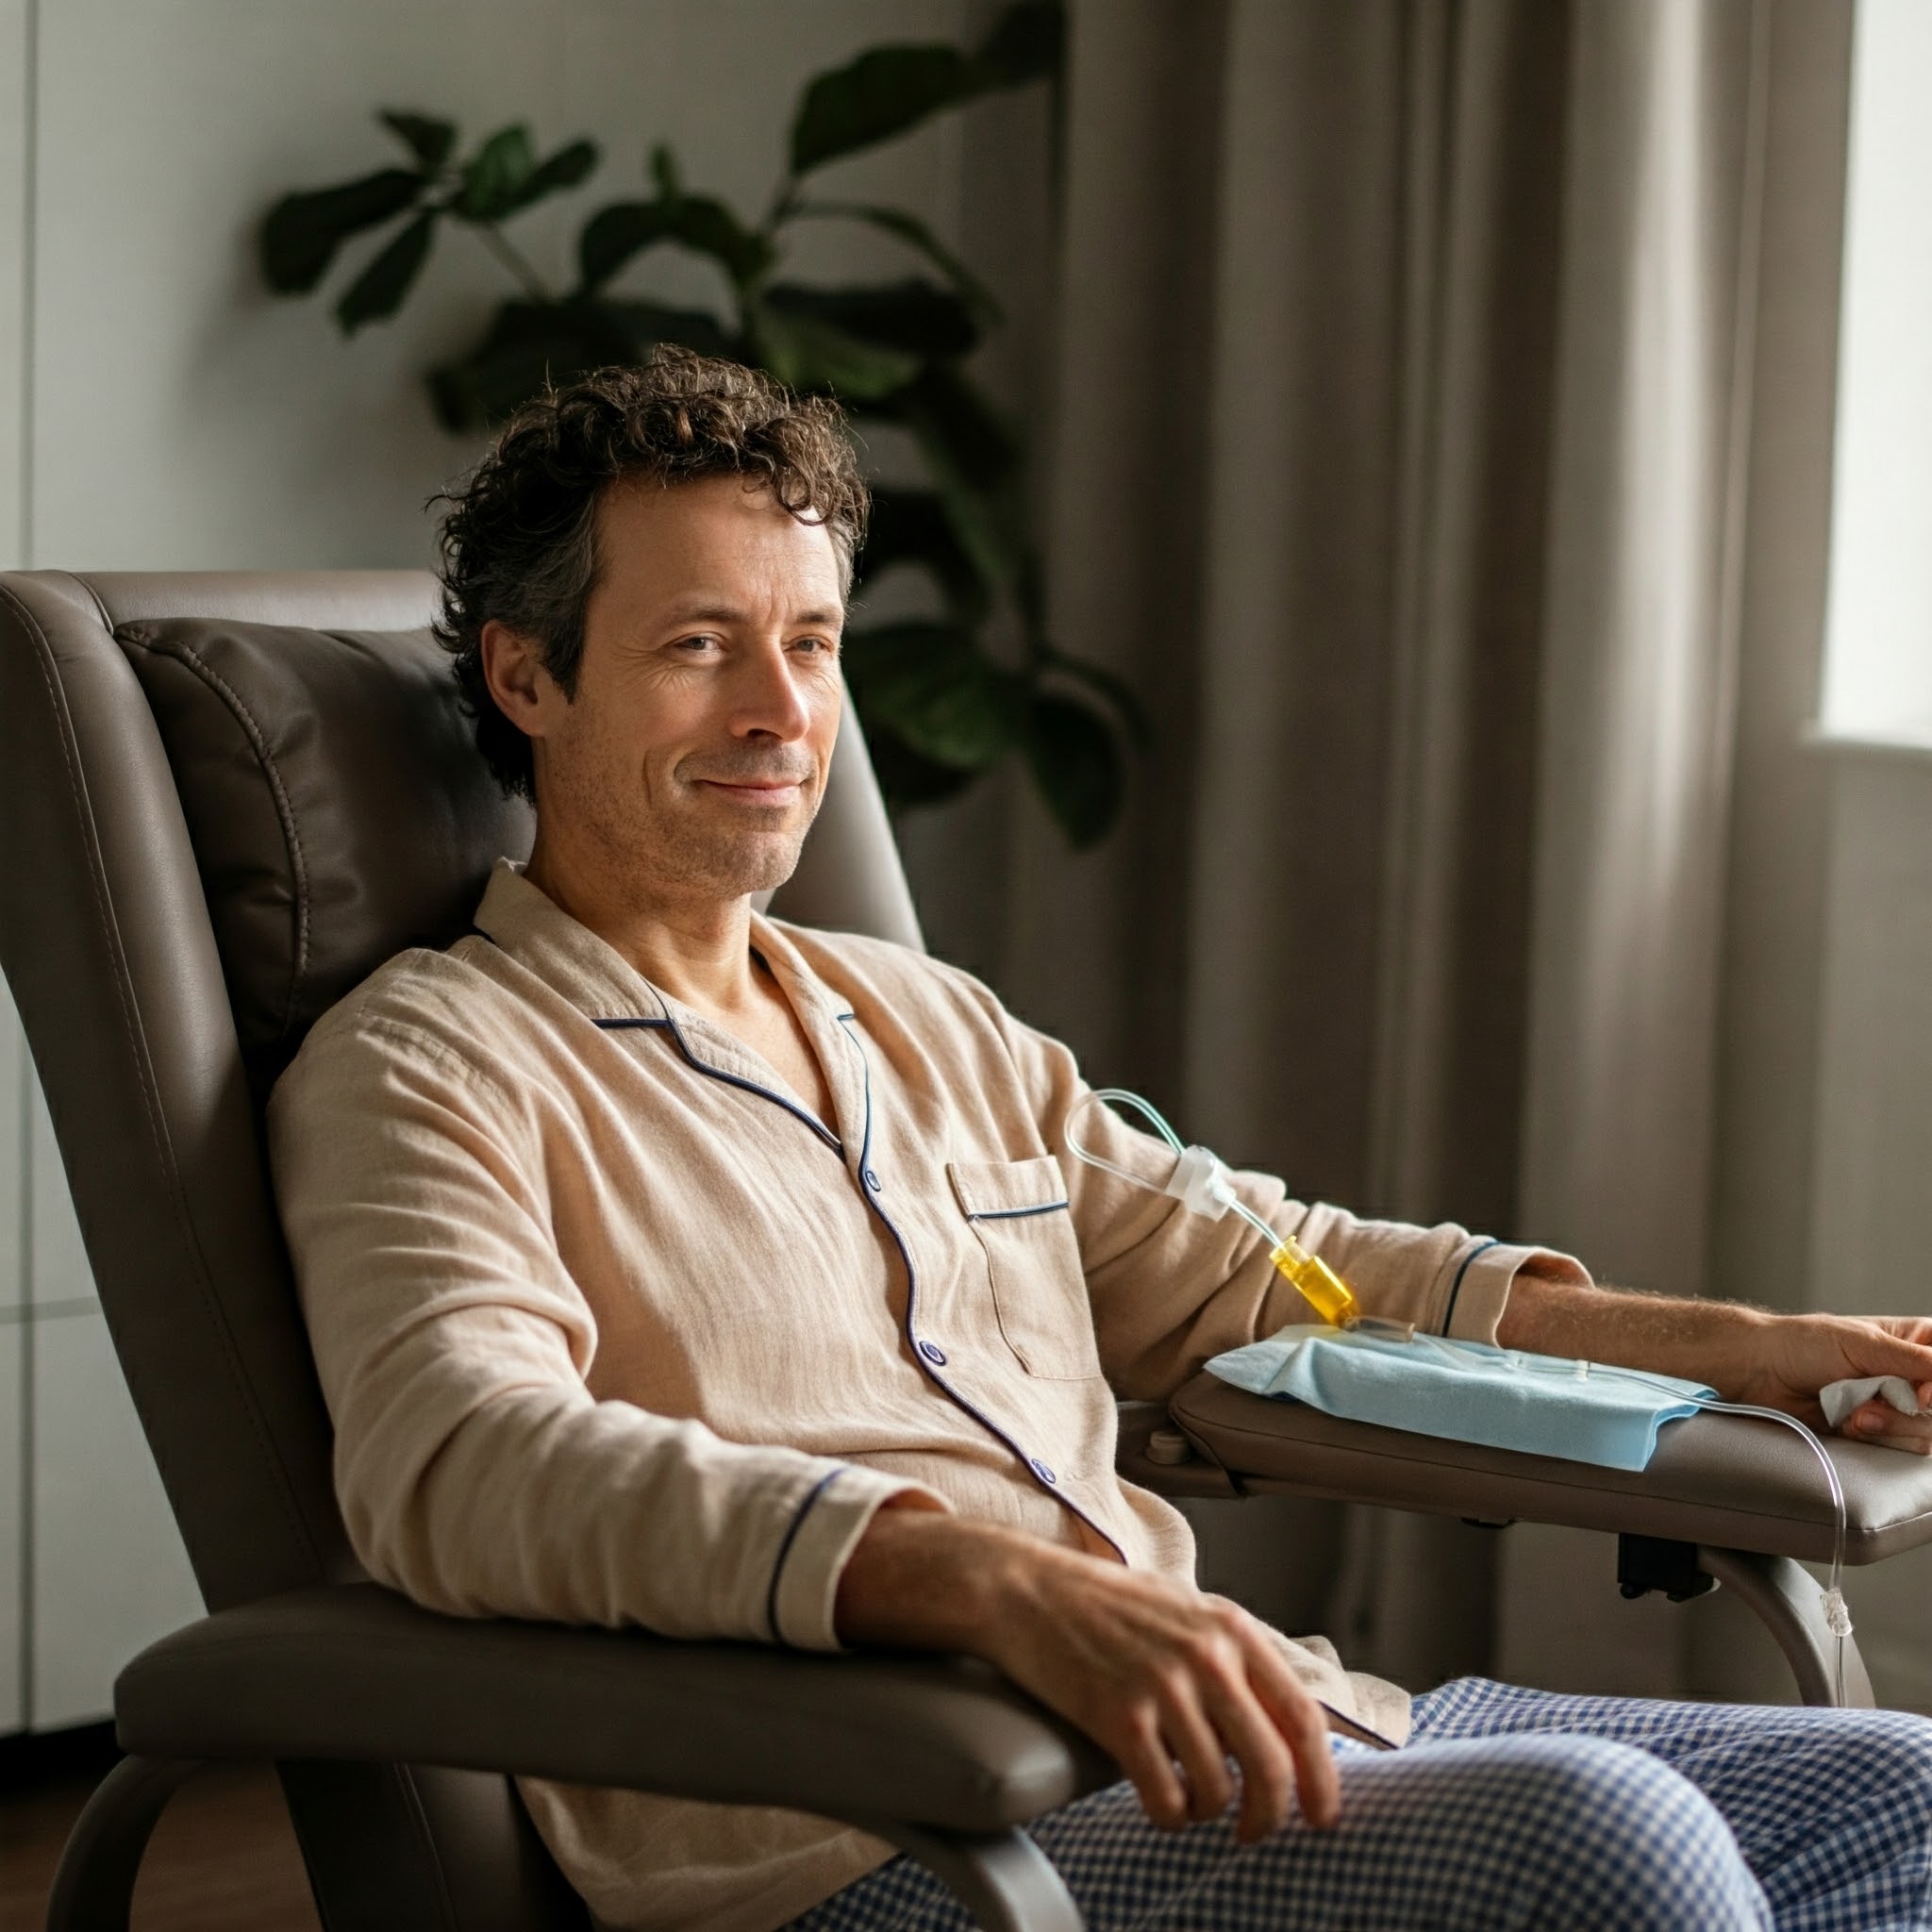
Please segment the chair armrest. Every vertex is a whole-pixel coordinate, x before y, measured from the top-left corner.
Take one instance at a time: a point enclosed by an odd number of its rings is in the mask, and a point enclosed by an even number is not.
[[[1330,1417],[1306,1405],[1258,1397],[1203,1373],[1182,1388],[1170,1403],[1170,1414],[1221,1479],[1231,1478],[1236,1491],[1290,1494],[1381,1505],[1500,1523],[1518,1520],[1641,1535],[1824,1562],[1831,1557],[1832,1511],[1822,1470],[1797,1435],[1765,1421],[1704,1413],[1666,1425],[1648,1468],[1639,1474],[1502,1450]],[[1869,1564],[1932,1539],[1932,1459],[1832,1438],[1825,1443],[1846,1491],[1846,1563]],[[1141,1456],[1123,1467],[1132,1479],[1165,1487]]]
[[[965,1659],[802,1654],[756,1645],[670,1641],[643,1633],[441,1616],[371,1583],[301,1590],[214,1614],[149,1646],[121,1672],[114,1697],[121,1745],[143,1757],[404,1762],[525,1774],[727,1803],[782,1806],[848,1820],[881,1819],[969,1831],[1003,1831],[1118,1779],[1120,1771],[1090,1742],[983,1665]]]

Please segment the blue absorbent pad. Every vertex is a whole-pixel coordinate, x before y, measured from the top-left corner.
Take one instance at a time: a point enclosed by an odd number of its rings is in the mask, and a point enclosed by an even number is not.
[[[1700,1384],[1646,1373],[1642,1380],[1616,1367],[1503,1349],[1484,1342],[1420,1336],[1413,1340],[1318,1325],[1297,1325],[1208,1360],[1207,1370],[1227,1383],[1262,1396],[1305,1402],[1329,1415],[1479,1444],[1638,1472],[1648,1465],[1661,1424],[1698,1412],[1692,1396],[1712,1397],[1716,1391]]]

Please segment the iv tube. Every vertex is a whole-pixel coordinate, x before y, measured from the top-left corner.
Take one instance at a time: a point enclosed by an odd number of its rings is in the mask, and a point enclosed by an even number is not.
[[[1233,1210],[1267,1240],[1272,1265],[1293,1286],[1324,1323],[1341,1328],[1353,1328],[1360,1319],[1360,1307],[1348,1285],[1320,1257],[1310,1254],[1292,1237],[1279,1234],[1238,1198],[1218,1160],[1202,1149],[1189,1149],[1154,1105],[1129,1091],[1109,1088],[1091,1091],[1070,1114],[1066,1131],[1067,1147],[1080,1159],[1130,1183],[1180,1198],[1193,1210],[1216,1214]],[[1074,1127],[1084,1108],[1096,1101],[1130,1107],[1145,1117],[1178,1158],[1174,1177],[1163,1188],[1092,1152],[1079,1141]]]
[[[1597,1364],[1615,1376],[1635,1381],[1707,1411],[1749,1417],[1776,1423],[1797,1434],[1804,1441],[1824,1472],[1833,1509],[1833,1542],[1828,1584],[1823,1597],[1826,1626],[1835,1640],[1835,1696],[1841,1706],[1844,1692],[1844,1639],[1852,1634],[1853,1625],[1841,1586],[1847,1525],[1847,1508],[1840,1478],[1831,1457],[1817,1434],[1798,1418],[1781,1410],[1695,1394],[1641,1370],[1608,1363]],[[1418,1332],[1412,1341],[1426,1346],[1460,1370],[1474,1365],[1454,1340]],[[1512,1368],[1522,1366],[1516,1352],[1505,1350],[1503,1355]],[[1592,1364],[1580,1361],[1576,1373],[1586,1374]]]
[[[1842,1707],[1844,1696],[1844,1641],[1854,1628],[1841,1587],[1844,1549],[1847,1531],[1847,1507],[1840,1479],[1832,1457],[1816,1433],[1805,1422],[1784,1411],[1753,1405],[1732,1403],[1684,1393],[1637,1370],[1617,1368],[1614,1373],[1666,1391],[1708,1411],[1752,1417],[1778,1423],[1799,1435],[1809,1448],[1825,1475],[1834,1512],[1833,1544],[1828,1585],[1823,1597],[1826,1625],[1835,1640],[1835,1701]]]

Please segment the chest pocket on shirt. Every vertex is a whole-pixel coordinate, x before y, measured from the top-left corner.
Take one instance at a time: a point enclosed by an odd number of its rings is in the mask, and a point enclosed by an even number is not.
[[[1074,1380],[1101,1374],[1080,1255],[1059,1165],[1051,1155],[1009,1162],[949,1162],[947,1170],[957,1200],[986,1257],[998,1325],[1009,1348],[1028,1374],[1044,1378]]]

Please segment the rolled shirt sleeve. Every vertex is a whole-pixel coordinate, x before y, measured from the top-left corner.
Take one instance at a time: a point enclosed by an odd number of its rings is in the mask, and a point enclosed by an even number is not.
[[[837,1650],[834,1606],[840,1573],[878,1507],[908,1491],[931,1508],[948,1507],[932,1491],[891,1474],[792,1449],[726,1441],[702,1424],[593,1396],[585,1377],[597,1343],[595,1322],[552,1238],[545,1161],[529,1107],[432,1042],[373,1024],[337,1033],[321,1052],[305,1054],[274,1092],[269,1117],[272,1166],[307,1323],[335,1431],[335,1482],[353,1548],[371,1574],[434,1609],[606,1625],[637,1624],[668,1636],[777,1641],[814,1650]]]

